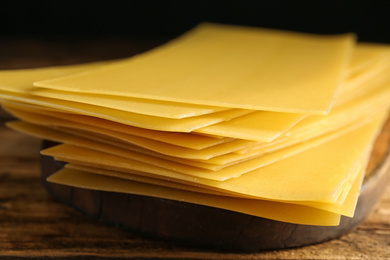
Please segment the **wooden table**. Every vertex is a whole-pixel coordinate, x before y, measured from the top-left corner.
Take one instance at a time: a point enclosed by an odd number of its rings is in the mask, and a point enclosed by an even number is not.
[[[48,258],[53,259],[159,259],[363,259],[390,259],[390,184],[375,209],[364,222],[351,233],[338,239],[317,245],[294,249],[251,254],[229,253],[176,246],[167,242],[147,239],[130,232],[101,223],[58,202],[49,195],[41,184],[40,173],[39,153],[41,142],[36,139],[22,135],[6,128],[4,122],[10,119],[2,111],[0,119],[0,259]],[[144,39],[136,41],[129,39],[118,39],[89,41],[52,41],[16,39],[9,39],[0,43],[0,69],[8,69],[65,64],[124,57],[145,50],[166,40],[163,39],[156,40]]]

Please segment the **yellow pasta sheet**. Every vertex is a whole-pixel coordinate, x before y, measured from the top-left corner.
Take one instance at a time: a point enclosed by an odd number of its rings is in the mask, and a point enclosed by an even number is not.
[[[175,182],[148,177],[138,174],[126,173],[98,168],[88,167],[71,163],[64,166],[67,168],[113,177],[128,180],[171,188],[208,194],[226,196],[240,198],[240,196],[235,196],[235,194],[219,192],[215,190],[198,187]],[[311,202],[303,201],[278,201],[280,202],[308,206],[315,208],[350,217],[353,217],[357,201],[360,194],[360,189],[363,179],[364,179],[365,167],[357,166],[360,169],[357,177],[351,187],[347,187],[343,190],[343,194],[338,199],[336,203]],[[126,192],[131,193],[131,189]]]
[[[292,128],[295,125],[305,118],[304,114],[275,112],[263,111],[257,111],[232,119],[233,120],[218,123],[197,129],[196,128],[195,132],[207,134],[242,139],[260,142],[270,142]]]
[[[156,49],[119,62],[70,76],[35,83],[35,86],[66,91],[124,96],[223,107],[273,111],[284,112],[313,113],[325,114],[329,112],[336,92],[350,58],[355,42],[355,37],[351,34],[324,36],[245,27],[213,24],[206,23],[199,26],[180,37]]]
[[[259,111],[235,118],[227,122],[222,122],[208,126],[195,130],[196,132],[245,139],[262,142],[270,142],[286,132],[287,128],[292,127],[300,122],[306,115],[301,114],[277,113],[272,113],[264,111]],[[390,81],[390,47],[379,46],[374,45],[379,49],[377,52],[371,51],[377,55],[382,54],[384,57],[370,67],[366,67],[364,71],[352,78],[348,78],[341,84],[337,98],[335,101],[335,106],[332,110],[346,103],[351,102],[368,94],[374,89],[383,84]],[[360,59],[356,58],[360,63],[364,62]]]
[[[64,131],[81,136],[92,137],[96,137],[97,140],[107,138],[119,142],[136,145],[155,152],[180,158],[197,159],[207,160],[208,159],[245,148],[248,144],[252,143],[251,141],[241,140],[236,140],[229,142],[225,142],[198,150],[174,145],[151,139],[115,131],[108,129],[97,128],[89,125],[79,124],[69,121],[44,117],[13,108],[11,108],[10,104],[6,104],[4,108],[20,118],[29,122],[38,124],[55,126],[56,128],[60,127]]]
[[[204,163],[219,164],[223,166],[219,167],[209,167],[203,163],[202,168],[217,170],[237,162],[255,157],[275,150],[284,148],[295,143],[306,141],[312,138],[328,132],[337,130],[345,124],[349,124],[364,117],[370,117],[381,111],[385,111],[388,107],[388,101],[390,98],[390,88],[385,84],[368,95],[352,102],[350,104],[335,108],[328,116],[313,116],[307,119],[291,131],[286,135],[269,144],[263,144],[253,145],[237,140],[221,146],[222,149],[210,149],[200,152],[198,156],[194,156],[195,151],[187,150],[190,154],[185,157],[194,159],[208,157],[207,161],[201,161]],[[166,153],[175,156],[183,157],[186,151],[173,146],[168,152],[165,146],[158,142],[154,146],[152,141],[146,140],[147,144],[122,133],[128,128],[121,129],[122,134],[110,130],[100,131],[98,126],[106,126],[111,129],[111,124],[105,121],[100,124],[93,119],[89,127],[81,123],[73,124],[60,118],[70,119],[74,116],[70,114],[52,118],[47,116],[51,114],[50,112],[43,112],[46,116],[28,115],[32,113],[25,111],[23,113],[11,109],[9,110],[24,120],[45,125],[61,126],[85,130],[91,132],[95,131],[102,135],[107,135],[116,138],[118,141],[123,140],[134,144],[134,143],[161,153]],[[75,116],[73,122],[88,122],[87,118]],[[275,159],[269,156],[267,160],[262,159],[260,164],[267,164]],[[229,154],[233,151],[241,147],[245,147],[240,154]],[[180,163],[194,165],[193,161],[180,161]],[[310,145],[310,143],[305,143],[302,147]],[[151,131],[149,138],[154,134]],[[215,152],[217,153],[211,154],[207,152]],[[221,155],[224,151],[226,155]],[[169,140],[175,140],[174,137]],[[279,157],[285,157],[284,154]],[[359,121],[364,122],[364,120]]]
[[[33,89],[33,82],[40,80],[49,79],[63,76],[79,72],[90,69],[98,68],[104,65],[108,64],[114,61],[109,61],[105,62],[98,62],[82,64],[67,66],[56,66],[50,67],[36,68],[13,70],[0,70],[0,89],[12,91],[16,89],[27,91]]]
[[[85,104],[71,101],[59,100],[20,93],[4,91],[0,90],[0,98],[11,101],[16,101],[29,106],[43,109],[56,110],[60,112],[67,112],[91,116],[108,120],[128,125],[154,130],[165,131],[190,132],[198,128],[217,123],[222,121],[231,119],[252,112],[248,110],[236,109],[217,112],[194,117],[179,119],[165,118],[139,114],[113,109]]]
[[[290,223],[314,225],[335,226],[339,224],[340,215],[306,206],[295,205],[287,203],[275,202],[263,200],[246,199],[213,195],[176,189],[138,182],[116,178],[65,168],[50,176],[48,181],[65,185],[89,189],[118,192],[135,194],[182,201],[225,209],[252,215]]]
[[[145,149],[139,146],[129,144],[105,139],[100,137],[95,138],[90,135],[81,136],[72,134],[68,132],[62,131],[60,129],[37,125],[21,121],[13,121],[5,123],[7,126],[13,129],[22,133],[30,135],[38,138],[52,141],[60,143],[72,144],[73,145],[91,148],[96,148],[99,144],[108,145],[113,148],[117,147],[134,152],[170,161],[174,161],[182,164],[205,169],[212,170],[217,170],[221,168],[219,165],[216,165],[199,162],[192,160],[188,160],[170,156],[154,152],[150,150]]]
[[[160,158],[156,156],[142,154],[126,149],[96,141],[94,142],[87,141],[82,138],[75,139],[75,137],[71,138],[67,138],[59,133],[52,133],[44,129],[40,130],[35,127],[35,132],[32,126],[24,124],[25,132],[36,135],[40,135],[44,138],[71,144],[72,146],[64,145],[51,149],[58,153],[80,154],[81,153],[88,154],[93,152],[88,150],[102,151],[115,156],[132,159],[143,163],[152,165],[184,174],[202,178],[217,180],[224,180],[232,178],[236,178],[248,172],[281,160],[293,155],[321,144],[353,130],[363,124],[359,121],[357,124],[349,126],[347,128],[316,139],[293,146],[268,154],[231,165],[225,167],[221,167],[217,170],[212,170],[190,166],[191,162],[189,164],[182,161],[178,161],[173,158]],[[133,170],[146,171],[140,166]],[[87,149],[78,149],[78,147],[82,147]],[[38,134],[33,133],[38,131]]]
[[[206,106],[190,104],[171,102],[156,101],[150,102],[149,100],[117,96],[95,95],[84,95],[80,93],[61,92],[60,99],[71,101],[78,101],[85,103],[122,110],[130,112],[155,116],[173,118],[181,118],[211,113],[226,110],[226,108]],[[82,64],[67,66],[59,66],[29,69],[11,70],[0,70],[0,89],[10,91],[18,91],[22,93],[29,93],[54,98],[58,97],[58,91],[41,89],[33,87],[33,82],[41,80],[45,80],[95,68],[97,68],[114,61],[100,62]]]
[[[370,92],[363,96],[348,103],[333,108],[329,115],[324,116],[320,115],[315,115],[308,117],[293,127],[293,128],[271,142],[267,143],[253,143],[253,145],[249,145],[243,149],[236,152],[238,154],[228,154],[212,158],[206,161],[210,163],[222,165],[231,163],[267,153],[279,150],[298,143],[305,142],[311,139],[339,129],[356,121],[363,123],[367,118],[369,119],[380,113],[389,109],[390,91],[390,87],[389,73],[384,80],[379,78],[372,84]]]
[[[164,179],[178,179],[191,184],[239,194],[243,196],[250,196],[275,200],[317,201],[329,203],[335,203],[343,190],[357,175],[356,167],[360,162],[361,158],[370,148],[384,120],[384,115],[382,117],[353,131],[349,132],[334,139],[285,159],[234,178],[223,181],[214,181],[183,174],[144,164],[125,158],[87,149],[69,146],[58,146],[44,150],[42,153],[62,160],[79,164],[86,162],[86,166],[108,169],[112,169],[126,172],[143,171]],[[136,167],[148,167],[148,171]],[[313,185],[313,183],[321,183],[321,185]]]
[[[358,175],[354,180],[353,184],[349,185],[345,185],[347,186],[343,191],[336,203],[309,202],[300,202],[297,204],[302,205],[309,206],[332,212],[338,214],[343,215],[349,217],[353,217],[355,212],[356,205],[360,194],[362,182],[363,182],[365,174],[365,167],[360,167],[360,170],[358,171]],[[352,183],[353,179],[348,182]]]
[[[359,42],[354,49],[350,62],[348,65],[348,73],[347,77],[354,77],[355,75],[363,72],[373,65],[383,63],[381,62],[387,61],[390,57],[390,46],[385,44],[371,43],[365,43]]]
[[[227,108],[212,106],[208,106],[185,103],[170,102],[155,100],[151,101],[146,99],[121,96],[107,95],[103,95],[88,93],[78,93],[41,88],[36,88],[30,93],[35,95],[57,99],[73,101],[98,106],[121,110],[129,112],[154,116],[172,118],[178,119],[207,114],[227,110]]]
[[[108,136],[116,137],[115,132],[118,132],[118,139],[120,139],[121,134],[132,135],[142,137],[161,142],[183,147],[199,150],[210,147],[215,145],[232,141],[232,139],[193,134],[189,133],[184,133],[157,131],[134,127],[98,118],[81,115],[43,110],[41,109],[28,109],[24,106],[21,106],[5,102],[2,107],[15,116],[32,123],[56,127],[65,127],[79,129],[98,133],[104,135],[106,132]]]
[[[221,122],[226,120],[226,124],[220,125],[216,127],[216,131],[212,129],[200,131],[206,134],[225,134],[220,137],[237,137],[241,139],[247,139],[255,141],[270,141],[289,129],[303,118],[303,115],[299,114],[271,112],[264,111],[254,112],[250,110],[237,109],[233,109],[192,117],[177,119],[158,117],[145,115],[109,108],[70,101],[55,99],[27,94],[17,90],[12,91],[2,91],[0,87],[0,98],[13,101],[17,101],[38,106],[42,109],[48,108],[56,110],[60,112],[74,113],[103,119],[126,125],[159,131],[182,132],[190,132],[200,128]],[[245,117],[241,120],[237,121],[233,119],[246,115],[251,113],[250,117]],[[278,120],[270,121],[272,117],[278,118]],[[268,124],[260,123],[262,122],[268,122]]]
[[[299,142],[305,142],[292,148],[259,158],[252,159],[244,164],[241,165],[235,174],[239,174],[247,170],[243,165],[254,165],[261,166],[285,157],[298,151],[314,145],[310,142],[307,142],[308,139],[338,129],[345,124],[349,124],[353,121],[360,119],[358,123],[364,123],[362,118],[370,118],[381,111],[385,111],[388,107],[388,101],[390,98],[390,89],[385,85],[375,91],[370,95],[355,101],[342,109],[338,108],[333,110],[329,116],[316,116],[320,118],[310,120],[306,120],[306,125],[301,125],[301,131],[291,132],[278,142],[274,142],[271,144],[261,144],[257,146],[245,146],[244,150],[239,154],[228,154],[207,160],[210,163],[219,163],[223,160],[223,165],[219,167],[208,167],[206,164],[200,165],[192,161],[186,161],[180,160],[179,164],[188,164],[196,167],[205,168],[211,170],[219,170],[227,166],[231,165],[234,161],[238,162],[258,156],[271,151],[284,148],[289,145]],[[64,120],[59,120],[55,118],[47,118],[43,117],[39,118],[30,115],[30,118],[22,115],[19,113],[13,113],[26,120],[35,123],[41,123],[45,125],[66,126],[76,128],[81,125],[70,125]],[[224,148],[235,147],[236,140],[228,144],[224,144]],[[99,132],[96,126],[93,128],[81,129],[92,131],[97,130],[101,136],[106,132]],[[165,156],[164,158],[173,161],[176,159]],[[157,143],[153,149],[157,149],[161,145]],[[179,151],[181,155],[184,150],[178,150],[177,148],[172,151]],[[116,133],[111,134],[108,130],[110,136],[116,136]],[[225,152],[230,152],[235,150],[230,149]],[[119,141],[124,138],[117,137]],[[99,142],[99,136],[95,139]],[[340,134],[338,132],[332,134]],[[318,144],[318,141],[313,142]]]
[[[345,125],[357,120],[364,121],[364,118],[369,118],[383,111],[387,111],[390,106],[389,102],[390,98],[390,81],[388,80],[384,81],[380,79],[379,84],[375,84],[375,88],[365,95],[348,103],[335,107],[327,116],[315,115],[308,117],[296,125],[295,127],[288,131],[278,138],[269,143],[262,143],[251,146],[237,152],[242,154],[246,153],[250,150],[256,150],[260,153],[265,153],[277,150],[299,142],[304,142],[312,138],[330,131],[335,131]]]
[[[352,78],[348,78],[344,81],[339,90],[338,95],[335,102],[334,107],[336,107],[357,98],[361,97],[372,89],[373,85],[377,84],[381,80],[385,80],[389,78],[390,64],[390,58],[384,62],[380,64],[376,64],[368,69]]]

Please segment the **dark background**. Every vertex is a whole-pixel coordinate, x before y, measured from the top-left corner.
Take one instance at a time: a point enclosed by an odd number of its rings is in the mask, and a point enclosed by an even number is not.
[[[244,0],[238,1],[195,1],[191,0],[163,1],[138,0],[134,1],[85,1],[79,0],[59,1],[53,0],[49,1],[17,0],[4,1],[0,0],[0,38],[19,37],[41,38],[68,37],[79,38],[108,37],[158,36],[171,37],[176,36],[203,21],[238,24],[316,33],[332,33],[355,32],[360,41],[383,42],[390,43],[390,14],[389,1],[300,1],[288,0],[248,1]]]

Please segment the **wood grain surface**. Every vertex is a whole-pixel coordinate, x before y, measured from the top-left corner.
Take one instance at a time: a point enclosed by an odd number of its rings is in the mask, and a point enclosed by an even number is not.
[[[252,254],[230,253],[177,246],[167,242],[144,238],[128,231],[101,223],[60,203],[50,196],[42,186],[40,175],[39,153],[41,141],[15,132],[4,127],[4,122],[8,116],[3,113],[0,125],[0,259],[166,259],[390,259],[390,184],[385,193],[368,218],[352,232],[338,239],[316,245],[301,248]],[[149,48],[162,41],[138,41],[122,39],[107,41],[75,41],[66,43],[34,40],[11,39],[0,43],[0,69],[10,69],[75,63],[95,60],[125,57]],[[389,130],[384,137],[390,135]]]

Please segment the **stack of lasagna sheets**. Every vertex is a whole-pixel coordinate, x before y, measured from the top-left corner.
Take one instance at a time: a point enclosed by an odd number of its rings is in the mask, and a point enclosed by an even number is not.
[[[357,43],[353,34],[333,35],[318,35],[205,23],[162,46],[127,59],[69,66],[0,71],[0,101],[3,107],[19,120],[7,123],[9,127],[36,137],[61,143],[40,152],[68,164],[50,177],[47,181],[77,187],[150,196],[209,206],[290,223],[314,225],[339,225],[340,215],[353,216],[372,146],[387,116],[390,105],[390,47],[377,44]]]

